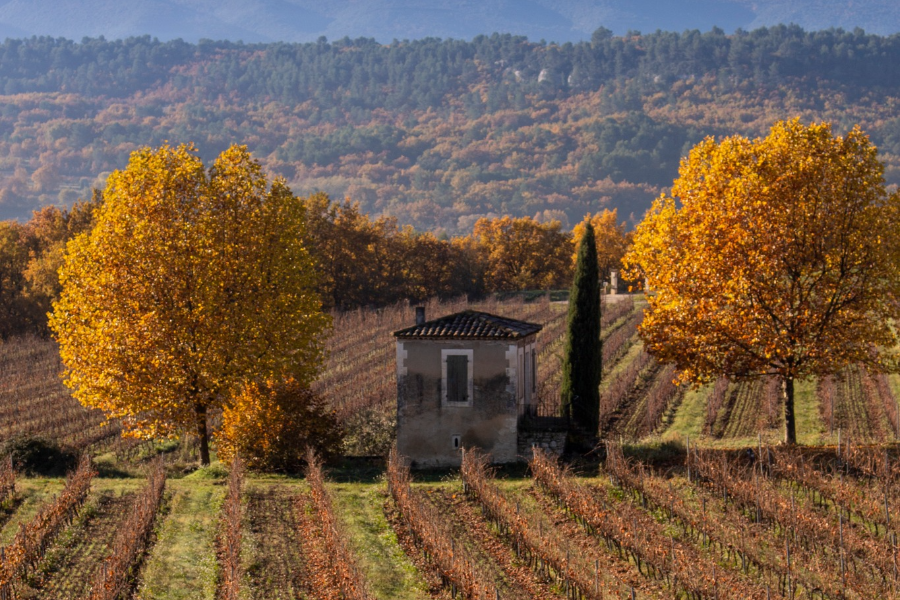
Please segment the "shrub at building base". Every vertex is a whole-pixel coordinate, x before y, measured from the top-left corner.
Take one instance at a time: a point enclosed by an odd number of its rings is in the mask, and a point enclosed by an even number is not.
[[[348,456],[387,456],[394,442],[397,423],[396,411],[388,411],[380,407],[370,407],[358,410],[345,417],[344,424],[345,436],[343,442],[343,455]]]
[[[249,470],[261,471],[297,472],[304,464],[307,445],[313,447],[321,457],[330,457],[340,450],[342,439],[341,427],[325,400],[294,379],[280,382],[271,382],[265,385],[247,384],[224,411],[222,428],[219,432],[219,458],[228,464],[239,453]]]

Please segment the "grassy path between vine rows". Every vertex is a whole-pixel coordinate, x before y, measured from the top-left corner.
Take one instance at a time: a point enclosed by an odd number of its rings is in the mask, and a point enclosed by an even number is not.
[[[20,478],[16,480],[17,497],[14,504],[11,508],[12,514],[5,517],[5,521],[0,532],[0,546],[4,546],[10,543],[18,530],[20,525],[29,522],[46,502],[63,490],[66,481],[62,478]]]
[[[139,600],[214,600],[217,568],[214,541],[218,526],[219,510],[224,497],[225,488],[221,481],[205,480],[200,478],[188,477],[181,479],[170,479],[166,485],[166,497],[163,512],[157,515],[156,531],[157,537],[141,575],[141,583],[135,598]]]
[[[344,525],[352,548],[373,594],[380,600],[416,600],[429,597],[428,586],[423,577],[403,551],[385,516],[383,507],[388,497],[385,483],[340,483],[330,484],[336,514]]]
[[[117,490],[95,490],[72,525],[60,537],[41,565],[41,576],[34,583],[36,597],[49,599],[66,598],[83,598],[89,594],[94,578],[109,555],[111,545],[122,522],[127,516],[130,505],[135,496],[135,492],[126,492],[121,488]]]
[[[248,551],[242,558],[247,575],[246,597],[256,600],[292,600],[320,598],[315,592],[312,578],[313,574],[305,554],[309,547],[301,538],[304,524],[298,511],[306,509],[297,504],[302,495],[308,493],[309,488],[302,480],[290,478],[261,478],[247,478],[244,495],[245,516],[243,530]]]

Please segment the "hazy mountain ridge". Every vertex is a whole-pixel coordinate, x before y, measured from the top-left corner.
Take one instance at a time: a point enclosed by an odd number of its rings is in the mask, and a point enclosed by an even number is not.
[[[469,39],[477,35],[501,32],[560,42],[589,39],[592,31],[603,26],[615,32],[698,29],[705,32],[715,25],[729,32],[738,28],[747,29],[793,22],[807,29],[863,27],[867,32],[888,35],[900,31],[900,5],[890,0],[841,1],[801,0],[782,2],[775,0],[604,0],[598,3],[585,0],[450,0],[439,4],[431,0],[334,0],[328,4],[311,0],[77,0],[10,0],[0,5],[0,37],[47,35],[78,40],[85,36],[115,39],[148,34],[163,40],[181,38],[191,42],[201,39],[242,40],[246,42],[313,41],[323,35],[330,39],[372,37],[382,42],[429,37]]]

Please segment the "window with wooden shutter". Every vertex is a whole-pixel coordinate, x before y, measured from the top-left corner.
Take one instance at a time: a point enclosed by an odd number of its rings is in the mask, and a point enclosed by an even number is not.
[[[525,373],[525,365],[524,348],[519,347],[517,351],[517,369],[516,392],[516,397],[520,400],[525,397],[525,384],[526,380]]]
[[[473,349],[441,349],[442,368],[441,385],[442,404],[450,406],[472,406],[474,386],[473,375]]]
[[[447,363],[447,402],[458,403],[464,403],[468,402],[468,357],[464,355],[451,355],[446,357]]]

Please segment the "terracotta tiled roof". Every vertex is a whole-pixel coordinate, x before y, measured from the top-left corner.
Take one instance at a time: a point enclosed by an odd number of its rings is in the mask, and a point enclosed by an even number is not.
[[[516,339],[528,336],[536,333],[542,329],[542,325],[502,317],[482,312],[467,310],[397,331],[393,335],[398,338],[439,339]]]

